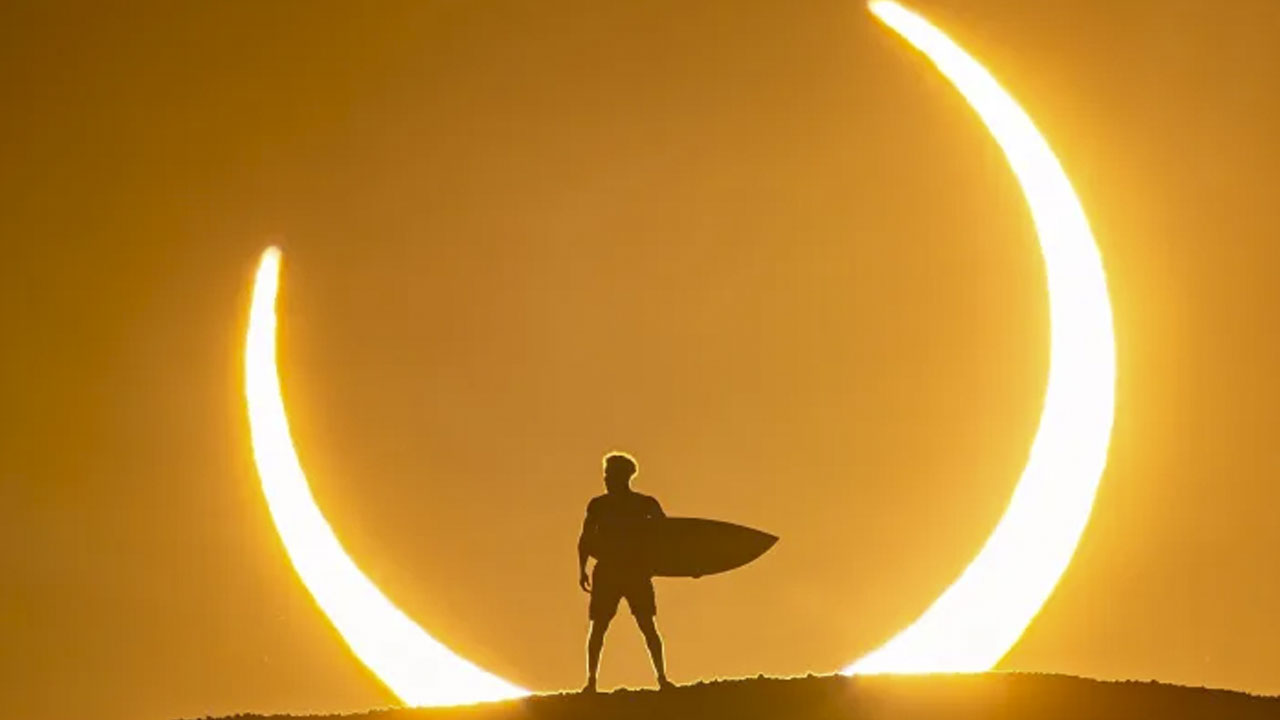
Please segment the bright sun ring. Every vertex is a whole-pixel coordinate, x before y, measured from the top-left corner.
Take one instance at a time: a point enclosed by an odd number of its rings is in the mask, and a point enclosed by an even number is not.
[[[1100,255],[1083,211],[1057,159],[1025,113],[979,63],[921,17],[892,2],[874,2],[869,6],[878,18],[926,55],[966,98],[1003,149],[1024,191],[1040,240],[1048,278],[1051,340],[1050,368],[1041,422],[1024,473],[1000,522],[972,563],[918,620],[881,647],[845,669],[846,673],[977,671],[989,669],[1013,646],[1046,600],[1068,564],[1086,524],[1105,462],[1113,416],[1115,368],[1111,313]],[[356,656],[404,702],[418,706],[447,705],[520,697],[527,691],[481,669],[447,649],[394,605],[353,562],[316,504],[292,442],[276,365],[276,312],[281,256],[277,248],[264,251],[256,276],[245,351],[245,393],[255,460],[272,519],[298,576]]]

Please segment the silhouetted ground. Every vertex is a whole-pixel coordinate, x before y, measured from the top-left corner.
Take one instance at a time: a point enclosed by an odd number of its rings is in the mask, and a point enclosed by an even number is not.
[[[559,720],[648,719],[907,720],[1186,720],[1280,719],[1280,698],[1263,698],[1236,692],[1141,682],[1105,682],[1065,676],[993,673],[980,675],[850,678],[831,676],[784,679],[763,678],[719,681],[683,686],[667,692],[622,690],[591,696],[568,694],[536,696],[516,701],[437,709],[387,709],[342,716],[309,716],[348,720]],[[237,715],[242,720],[301,716]]]

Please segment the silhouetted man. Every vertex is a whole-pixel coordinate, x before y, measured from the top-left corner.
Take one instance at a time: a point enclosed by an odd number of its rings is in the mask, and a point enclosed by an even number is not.
[[[656,604],[652,578],[642,564],[640,544],[645,524],[665,516],[656,498],[631,491],[630,481],[637,471],[635,460],[625,453],[614,452],[604,457],[604,482],[608,492],[589,501],[578,547],[581,588],[591,594],[589,606],[590,630],[587,648],[588,679],[583,692],[596,692],[598,670],[605,634],[622,598],[626,598],[630,610],[645,639],[660,688],[670,688],[673,684],[666,678],[662,641],[655,624]],[[586,568],[588,556],[597,558],[589,578]]]

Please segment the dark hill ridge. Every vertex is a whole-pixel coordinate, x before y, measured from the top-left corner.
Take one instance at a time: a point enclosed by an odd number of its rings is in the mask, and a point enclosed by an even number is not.
[[[990,673],[986,674],[851,678],[830,676],[784,679],[764,678],[716,681],[685,686],[666,692],[622,690],[591,696],[573,694],[541,695],[515,701],[450,708],[377,710],[359,714],[308,717],[348,720],[602,720],[606,719],[845,720],[1204,720],[1265,719],[1280,720],[1280,698],[1257,697],[1238,692],[1141,682],[1111,682],[1056,675]],[[262,720],[297,716],[237,715],[238,720]]]

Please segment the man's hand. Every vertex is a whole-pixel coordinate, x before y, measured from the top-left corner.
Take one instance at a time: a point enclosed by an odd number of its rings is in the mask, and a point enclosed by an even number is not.
[[[590,578],[585,568],[580,568],[579,585],[584,592],[591,593],[591,583]]]

